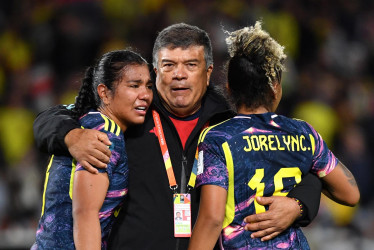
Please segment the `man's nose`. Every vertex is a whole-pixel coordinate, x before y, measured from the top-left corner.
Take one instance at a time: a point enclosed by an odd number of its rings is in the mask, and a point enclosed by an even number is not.
[[[187,77],[186,71],[184,67],[184,65],[178,65],[175,69],[173,73],[173,78],[180,80],[182,79],[186,79]]]

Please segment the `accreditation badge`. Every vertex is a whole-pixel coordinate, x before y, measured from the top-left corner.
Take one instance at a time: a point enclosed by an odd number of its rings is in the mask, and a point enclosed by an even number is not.
[[[190,194],[183,193],[181,194],[175,194],[173,195],[174,207],[174,236],[177,237],[190,237],[191,235],[191,203]]]

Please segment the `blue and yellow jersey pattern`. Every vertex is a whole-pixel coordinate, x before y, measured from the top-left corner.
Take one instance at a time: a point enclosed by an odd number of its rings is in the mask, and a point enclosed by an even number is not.
[[[273,240],[263,242],[259,239],[251,239],[250,235],[252,232],[244,230],[244,218],[249,215],[266,211],[267,207],[262,206],[255,201],[255,196],[285,196],[295,185],[299,183],[304,175],[310,172],[322,177],[328,174],[334,169],[338,162],[321,137],[310,125],[303,121],[289,118],[271,113],[264,114],[240,115],[204,130],[200,136],[198,167],[196,185],[199,186],[208,184],[215,185],[225,188],[228,192],[225,218],[221,238],[224,249],[309,249],[307,241],[300,228],[291,227]]]
[[[72,198],[73,182],[75,171],[87,171],[71,157],[53,155],[47,168],[44,187],[42,211],[36,235],[36,242],[31,249],[75,249],[73,237]],[[107,134],[112,143],[110,147],[112,153],[107,169],[99,169],[99,172],[107,172],[109,180],[109,185],[103,205],[98,215],[100,220],[102,236],[102,249],[106,249],[107,240],[114,218],[115,209],[119,208],[122,203],[127,192],[128,182],[128,173],[127,156],[125,152],[125,144],[123,134],[119,126],[110,119],[99,112],[90,112],[80,118],[80,123],[82,127],[101,131]]]

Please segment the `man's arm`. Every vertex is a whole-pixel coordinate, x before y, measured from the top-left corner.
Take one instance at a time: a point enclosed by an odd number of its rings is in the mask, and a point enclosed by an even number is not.
[[[320,204],[322,189],[322,183],[320,179],[316,175],[312,174],[307,174],[298,185],[289,192],[287,196],[289,197],[298,199],[302,203],[303,207],[303,213],[302,217],[299,217],[295,222],[295,226],[300,226],[304,227],[310,224],[316,216],[318,212]]]
[[[63,155],[70,156],[68,149],[64,141],[66,134],[73,129],[80,128],[79,122],[71,117],[71,111],[67,109],[65,105],[57,105],[46,110],[38,114],[34,122],[33,127],[35,141],[38,148],[43,152],[50,154]]]
[[[274,238],[294,223],[295,226],[306,226],[314,219],[318,212],[322,188],[322,183],[314,174],[307,174],[298,185],[289,192],[288,197],[275,196],[269,197],[257,197],[260,204],[269,206],[269,210],[263,213],[249,216],[245,218],[245,222],[248,223],[245,227],[247,230],[256,231],[255,233],[252,233],[251,237],[256,238],[260,238],[265,241]],[[294,198],[298,199],[301,203],[303,208],[302,216],[300,216],[301,211],[298,203]]]
[[[109,161],[111,153],[108,147],[111,143],[105,133],[96,130],[86,129],[81,129],[79,122],[71,117],[72,113],[63,105],[59,105],[48,109],[38,115],[33,125],[34,135],[37,147],[42,151],[51,154],[72,156],[87,170],[92,173],[98,173],[97,169],[93,167],[104,168]]]

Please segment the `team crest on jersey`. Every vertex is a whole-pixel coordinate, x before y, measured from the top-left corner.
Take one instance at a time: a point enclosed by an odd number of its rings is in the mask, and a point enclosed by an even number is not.
[[[198,175],[202,174],[204,169],[203,160],[203,151],[199,151],[199,153],[197,165],[197,175]]]

